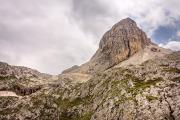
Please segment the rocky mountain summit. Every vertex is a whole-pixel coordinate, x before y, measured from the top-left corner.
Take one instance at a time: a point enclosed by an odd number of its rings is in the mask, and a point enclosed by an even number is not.
[[[11,66],[5,63],[0,63],[0,119],[5,120],[180,120],[180,52],[175,52],[159,47],[151,42],[144,32],[138,27],[134,21],[129,18],[126,18],[114,25],[109,31],[105,33],[101,40],[97,51],[90,60],[90,61],[80,66],[74,66],[66,70],[61,74],[56,76],[44,74],[34,70],[24,67]]]
[[[98,71],[103,71],[125,60],[126,60],[139,51],[143,49],[147,46],[151,44],[152,44],[149,38],[147,38],[146,34],[142,31],[132,19],[128,18],[122,20],[116,24],[108,31],[104,34],[100,42],[99,47],[99,48],[93,56],[89,62],[84,64],[78,68],[77,69],[77,65],[75,70],[75,68],[67,72],[74,72],[91,73],[89,74],[95,73]]]

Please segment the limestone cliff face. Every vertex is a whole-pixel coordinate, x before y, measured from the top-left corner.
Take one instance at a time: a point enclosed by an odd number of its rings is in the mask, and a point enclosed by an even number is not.
[[[121,21],[113,26],[109,31],[105,33],[100,42],[99,47],[96,54],[92,57],[92,60],[96,60],[100,61],[103,60],[107,62],[109,62],[109,65],[106,67],[110,67],[115,65],[122,61],[127,59],[134,54],[144,48],[151,43],[150,40],[151,39],[148,39],[146,35],[141,29],[137,27],[136,23],[131,19],[129,18],[128,18],[121,20]]]
[[[147,46],[151,44],[151,42],[149,38],[147,38],[146,34],[137,26],[136,22],[129,18],[127,18],[122,20],[116,24],[108,31],[104,34],[100,42],[99,47],[99,48],[95,54],[88,63],[83,64],[83,65],[78,68],[72,70],[67,72],[74,72],[91,73],[89,74],[94,73],[98,71],[102,71],[107,69],[127,59],[139,51],[143,49]]]

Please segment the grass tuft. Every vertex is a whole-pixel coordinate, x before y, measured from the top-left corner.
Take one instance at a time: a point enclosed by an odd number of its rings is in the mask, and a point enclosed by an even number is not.
[[[157,100],[158,98],[154,96],[146,96],[146,99],[150,102],[154,100]]]

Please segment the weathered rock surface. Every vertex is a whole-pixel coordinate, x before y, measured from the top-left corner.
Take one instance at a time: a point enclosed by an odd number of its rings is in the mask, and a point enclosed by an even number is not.
[[[56,76],[45,75],[33,70],[23,67],[17,67],[2,63],[0,65],[0,90],[2,90],[0,97],[0,119],[5,120],[67,120],[180,120],[180,52],[174,52],[159,47],[151,43],[144,33],[136,26],[135,22],[128,18],[123,20],[118,23],[109,31],[105,34],[100,43],[100,47],[90,61],[84,65],[67,70],[63,74]],[[5,91],[10,94],[4,95]]]
[[[137,26],[135,22],[129,18],[121,20],[119,23],[115,24],[108,32],[107,31],[101,40],[99,46],[99,48],[95,55],[93,56],[91,60],[96,60],[100,62],[101,61],[105,61],[107,60],[109,62],[107,68],[111,67],[127,59],[150,44],[150,39],[148,39],[145,33],[139,28]]]

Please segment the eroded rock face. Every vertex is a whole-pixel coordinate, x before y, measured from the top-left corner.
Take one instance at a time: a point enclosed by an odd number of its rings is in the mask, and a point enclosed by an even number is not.
[[[118,23],[113,26],[108,32],[106,32],[100,42],[98,51],[97,52],[92,58],[92,60],[102,61],[107,62],[109,63],[107,67],[111,67],[127,59],[137,52],[144,48],[151,43],[150,40],[151,39],[148,39],[145,33],[139,28],[137,26],[135,22],[129,18],[121,20],[119,23]]]
[[[27,95],[31,95],[31,94],[36,92],[41,89],[41,86],[37,86],[31,87],[27,88],[29,87],[23,87],[16,85],[17,86],[13,86],[12,92],[13,91],[17,94],[23,96]]]

